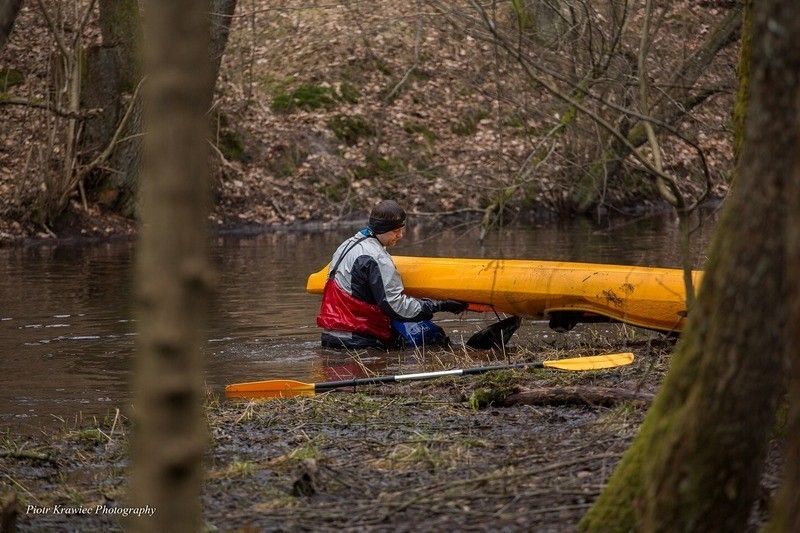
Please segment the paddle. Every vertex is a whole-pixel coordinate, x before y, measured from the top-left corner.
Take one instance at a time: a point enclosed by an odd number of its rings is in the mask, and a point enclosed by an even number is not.
[[[474,375],[499,370],[519,368],[551,368],[569,371],[594,370],[618,367],[632,363],[634,358],[633,353],[619,353],[564,359],[480,367],[388,376],[379,376],[347,380],[316,383],[305,383],[300,381],[279,379],[226,385],[226,396],[230,398],[281,398],[297,396],[310,396],[323,391],[346,387],[431,379],[446,376]]]
[[[508,342],[514,333],[521,325],[522,319],[517,316],[512,316],[490,325],[472,335],[466,342],[467,346],[476,349],[489,349],[493,348],[502,349]]]

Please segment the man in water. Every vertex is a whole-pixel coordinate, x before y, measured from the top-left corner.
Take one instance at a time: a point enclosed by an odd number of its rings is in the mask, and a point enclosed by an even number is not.
[[[394,200],[381,201],[371,212],[368,226],[341,244],[333,255],[317,321],[318,326],[324,328],[322,335],[322,345],[326,347],[359,349],[371,347],[388,348],[395,343],[391,322],[418,322],[430,320],[435,312],[446,311],[458,314],[466,310],[467,304],[452,300],[443,301],[413,298],[405,294],[402,280],[386,248],[397,244],[404,236],[406,213]]]

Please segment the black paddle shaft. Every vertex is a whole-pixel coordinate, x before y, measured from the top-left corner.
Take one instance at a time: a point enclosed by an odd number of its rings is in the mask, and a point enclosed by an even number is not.
[[[391,376],[379,376],[346,380],[316,383],[314,386],[316,392],[346,387],[354,387],[366,385],[372,385],[408,381],[418,381],[440,377],[449,376],[474,375],[501,370],[520,368],[543,368],[545,364],[541,361],[535,361],[506,365],[499,365],[439,371],[411,374],[403,374]]]

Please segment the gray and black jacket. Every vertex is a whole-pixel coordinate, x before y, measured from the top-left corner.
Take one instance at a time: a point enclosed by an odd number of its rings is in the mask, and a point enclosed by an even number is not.
[[[366,230],[362,230],[342,243],[334,253],[329,268],[338,263],[342,252],[348,251],[337,267],[334,278],[340,288],[355,298],[378,306],[390,319],[405,322],[413,322],[431,319],[434,312],[438,311],[440,302],[434,300],[414,298],[404,294],[404,288],[400,275],[387,251],[377,238]],[[358,348],[382,345],[379,341],[354,333],[329,330],[324,330],[322,337],[323,345]]]

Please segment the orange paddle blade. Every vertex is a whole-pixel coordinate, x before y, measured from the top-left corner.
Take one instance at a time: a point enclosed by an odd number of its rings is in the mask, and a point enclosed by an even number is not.
[[[315,392],[315,386],[311,383],[306,383],[294,380],[266,380],[262,381],[240,383],[227,385],[225,389],[226,396],[230,398],[284,398],[298,396],[312,396]]]

